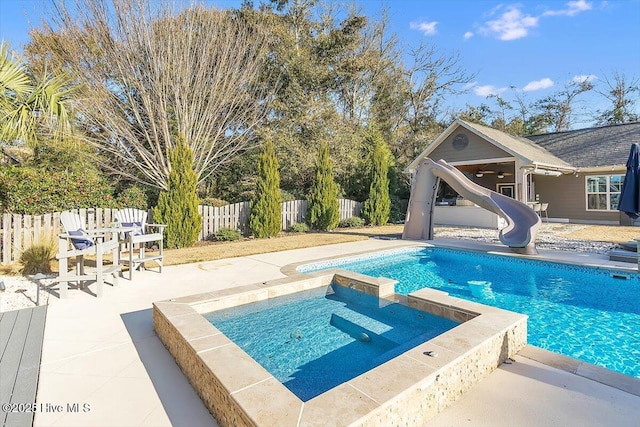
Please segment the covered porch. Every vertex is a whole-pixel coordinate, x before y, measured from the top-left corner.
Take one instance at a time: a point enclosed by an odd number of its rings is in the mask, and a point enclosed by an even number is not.
[[[575,175],[576,169],[525,139],[507,134],[490,128],[457,120],[425,149],[407,168],[407,173],[412,173],[423,158],[428,157],[435,161],[442,159],[462,172],[469,179],[478,185],[528,204],[546,220],[550,218],[554,203],[557,203],[557,189],[560,184],[560,177]],[[469,226],[501,229],[506,225],[506,221],[462,198],[445,182],[441,181],[434,210],[434,223],[441,225]],[[555,180],[555,185],[548,183]]]

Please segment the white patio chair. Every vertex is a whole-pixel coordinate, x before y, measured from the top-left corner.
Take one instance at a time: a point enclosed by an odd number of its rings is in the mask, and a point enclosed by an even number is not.
[[[57,280],[60,284],[60,298],[67,298],[68,282],[76,282],[79,289],[83,289],[85,281],[93,281],[97,282],[96,297],[102,297],[104,280],[106,276],[112,276],[112,283],[115,287],[121,267],[118,262],[119,250],[119,242],[117,238],[117,234],[113,234],[110,229],[101,229],[87,230],[84,220],[80,215],[69,211],[61,212],[60,219],[65,232],[58,235],[58,252],[55,257],[59,260],[59,271]],[[84,255],[96,255],[96,268],[90,272],[85,270]],[[104,253],[113,252],[113,264],[108,267],[104,265]],[[70,274],[68,262],[70,258],[75,258],[75,274]]]
[[[129,280],[131,280],[133,275],[133,271],[137,269],[144,268],[144,263],[148,261],[154,262],[158,265],[160,274],[162,272],[163,262],[163,231],[166,225],[160,224],[147,224],[147,211],[129,208],[116,211],[115,218],[121,228],[127,228],[133,227],[132,231],[120,232],[120,242],[124,250],[128,252],[126,257],[121,255],[120,260],[121,263],[128,266],[129,270]],[[156,242],[158,247],[159,254],[145,254],[146,244]],[[136,255],[135,246],[138,245],[138,252]]]
[[[547,211],[549,204],[550,203],[541,203],[540,206],[540,212],[539,212],[541,219],[543,215],[546,217],[547,221],[547,223],[549,219]]]

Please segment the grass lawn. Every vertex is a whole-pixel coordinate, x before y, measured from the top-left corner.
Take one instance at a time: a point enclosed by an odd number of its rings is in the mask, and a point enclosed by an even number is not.
[[[207,261],[295,249],[365,240],[372,236],[399,237],[403,230],[403,225],[387,225],[385,226],[337,229],[332,232],[318,233],[281,233],[278,237],[266,239],[245,239],[233,242],[198,242],[195,246],[188,248],[165,250],[164,266]],[[615,243],[631,240],[640,236],[640,230],[636,227],[604,226],[596,226],[592,225],[562,236],[566,238],[594,241],[608,241]],[[559,225],[549,224],[550,228],[564,228]]]
[[[171,249],[165,250],[165,260],[164,265],[173,265],[206,261],[266,253],[303,248],[349,242],[368,239],[368,235],[362,234],[335,233],[315,233],[283,234],[275,238],[261,239],[245,239],[233,242],[200,242],[191,248]]]

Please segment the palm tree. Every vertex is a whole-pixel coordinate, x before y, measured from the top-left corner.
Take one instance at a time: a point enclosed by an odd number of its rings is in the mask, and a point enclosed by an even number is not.
[[[4,42],[0,46],[0,143],[13,144],[24,144],[33,149],[37,147],[41,138],[50,137],[57,141],[70,134],[72,130],[72,97],[74,88],[71,84],[70,78],[65,75],[50,76],[45,70],[42,76],[35,78],[28,73],[25,66],[16,55],[10,54],[8,44]]]

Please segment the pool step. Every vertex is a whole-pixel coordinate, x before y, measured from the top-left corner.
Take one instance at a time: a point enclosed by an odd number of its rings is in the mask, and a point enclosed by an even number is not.
[[[340,330],[357,340],[369,343],[375,346],[380,347],[383,352],[387,352],[399,344],[384,337],[341,316],[333,313],[330,320],[330,324]]]
[[[382,309],[379,307],[369,307],[359,305],[355,307],[348,305],[341,309],[334,310],[335,314],[359,326],[396,343],[401,343],[411,339],[422,332],[421,328],[416,328],[416,326],[406,322],[402,306],[398,307],[396,303]],[[403,325],[400,327],[396,326]]]

